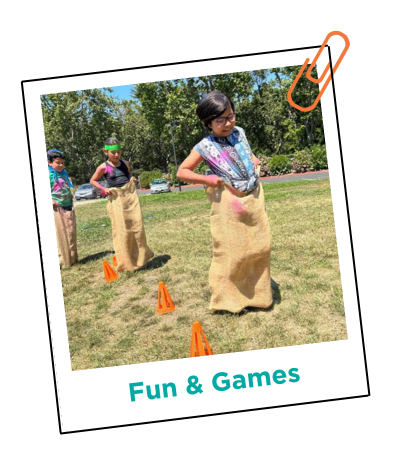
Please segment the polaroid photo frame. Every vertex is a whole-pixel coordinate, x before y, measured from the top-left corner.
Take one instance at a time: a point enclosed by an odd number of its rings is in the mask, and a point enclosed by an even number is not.
[[[320,46],[310,47],[167,64],[22,81],[22,90],[37,221],[38,243],[40,250],[49,335],[51,348],[57,411],[61,434],[198,417],[370,396],[355,268],[338,117],[333,80],[321,100],[339,259],[348,336],[347,340],[217,355],[211,357],[191,358],[86,370],[72,371],[53,216],[50,204],[46,151],[40,96],[46,94],[200,76],[297,65],[301,66],[307,58],[313,58]],[[266,371],[275,379],[272,385],[241,389],[232,389],[233,376]],[[319,76],[328,63],[332,66],[331,52],[337,58],[341,50],[336,41],[325,48],[319,59],[317,67]],[[145,394],[146,386],[156,386],[173,384],[176,388],[166,387],[168,396],[151,401]],[[218,373],[219,385],[224,386],[223,380],[230,380],[231,388],[224,390],[217,390],[212,383]],[[292,382],[282,382],[282,371],[292,374]]]

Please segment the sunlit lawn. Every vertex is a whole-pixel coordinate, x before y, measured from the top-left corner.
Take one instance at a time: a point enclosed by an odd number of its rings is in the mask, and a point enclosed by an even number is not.
[[[62,271],[63,286],[72,368],[76,370],[189,357],[192,321],[200,321],[215,354],[347,339],[340,275],[329,180],[316,180],[273,184],[263,186],[272,233],[272,251],[271,274],[276,286],[275,304],[268,310],[245,310],[239,315],[214,313],[208,310],[209,299],[208,274],[212,253],[209,217],[210,206],[203,190],[140,197],[149,245],[156,256],[147,269],[121,274],[119,280],[110,284],[105,283],[102,265],[104,259],[111,263],[113,250],[110,221],[106,212],[106,200],[76,206],[79,264]],[[160,315],[156,313],[158,281],[164,281],[176,306],[176,310],[170,314]]]

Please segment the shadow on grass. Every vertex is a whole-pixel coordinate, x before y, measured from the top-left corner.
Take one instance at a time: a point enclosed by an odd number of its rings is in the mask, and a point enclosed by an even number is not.
[[[273,300],[272,304],[269,308],[265,308],[253,307],[248,306],[238,313],[233,313],[229,311],[222,310],[218,311],[213,311],[213,314],[220,315],[237,315],[238,317],[242,317],[250,312],[267,311],[272,311],[275,305],[281,303],[281,299],[280,286],[276,281],[271,278],[271,287],[273,291]]]
[[[147,263],[142,267],[133,272],[135,272],[135,273],[146,270],[153,270],[161,267],[165,265],[171,258],[171,257],[172,256],[164,254],[166,255],[160,255],[153,258]]]
[[[78,264],[85,264],[91,261],[93,261],[105,258],[108,254],[113,254],[116,252],[110,250],[101,252],[91,255],[87,256],[84,258],[78,261]]]
[[[151,270],[159,268],[163,266],[171,259],[171,255],[159,255],[152,259],[142,267],[132,272],[132,273],[136,273],[145,270]],[[91,261],[99,260],[100,259],[104,259],[107,255],[111,254],[115,254],[115,251],[108,250],[106,251],[100,252],[86,257],[78,261],[78,264],[85,264]]]

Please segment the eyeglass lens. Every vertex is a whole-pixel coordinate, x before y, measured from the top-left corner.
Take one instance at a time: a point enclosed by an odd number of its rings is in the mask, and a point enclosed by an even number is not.
[[[236,118],[236,114],[234,113],[233,113],[226,117],[222,117],[215,119],[218,125],[222,126],[226,125],[227,121],[229,120],[230,123],[235,122]]]

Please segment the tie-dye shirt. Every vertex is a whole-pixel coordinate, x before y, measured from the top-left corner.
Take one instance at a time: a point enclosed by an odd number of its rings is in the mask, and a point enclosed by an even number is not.
[[[72,194],[68,177],[68,175],[65,171],[59,172],[49,169],[49,173],[52,199],[56,201],[60,206],[64,207],[68,207],[72,206],[73,200]]]
[[[199,143],[195,146],[195,150],[202,156],[212,172],[216,175],[224,180],[238,190],[244,192],[250,192],[255,188],[259,178],[254,165],[251,159],[252,153],[250,146],[247,140],[243,129],[235,126],[232,132],[228,137],[214,137],[210,135],[206,137]]]

